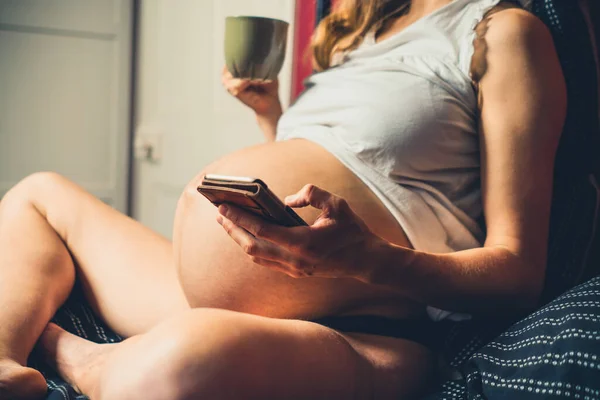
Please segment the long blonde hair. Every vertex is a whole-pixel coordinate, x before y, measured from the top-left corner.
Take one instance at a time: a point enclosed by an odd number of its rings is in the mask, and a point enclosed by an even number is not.
[[[351,50],[357,47],[362,41],[367,33],[372,30],[380,30],[395,17],[407,12],[410,7],[411,0],[338,0],[335,7],[330,14],[321,21],[314,32],[311,42],[312,62],[315,69],[320,71],[327,69],[331,66],[331,60],[334,53]]]

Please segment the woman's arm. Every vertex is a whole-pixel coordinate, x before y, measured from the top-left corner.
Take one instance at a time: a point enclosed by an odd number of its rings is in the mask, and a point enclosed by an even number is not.
[[[374,283],[388,282],[390,286],[402,287],[409,297],[437,306],[466,311],[503,307],[529,307],[535,305],[541,293],[545,272],[554,159],[566,112],[566,89],[560,66],[548,30],[537,18],[522,10],[512,9],[495,14],[487,20],[486,34],[477,41],[477,52],[484,51],[485,55],[477,69],[482,72],[479,84],[481,111],[481,159],[482,193],[487,235],[484,247],[450,254],[429,254],[386,246],[378,254],[382,258],[367,280]],[[403,265],[395,269],[394,259],[404,260]]]
[[[275,141],[277,129],[277,125],[280,118],[283,113],[282,109],[280,104],[278,103],[274,109],[262,114],[256,114],[257,123],[263,134],[268,142]]]
[[[285,201],[291,207],[302,207],[311,205],[324,211],[311,227],[284,228],[272,225],[239,210],[221,207],[219,221],[233,238],[257,263],[296,277],[349,278],[394,289],[417,301],[445,309],[474,313],[489,310],[497,311],[530,308],[536,304],[542,289],[545,272],[554,159],[566,112],[566,91],[561,69],[548,30],[538,19],[524,11],[511,9],[499,12],[489,18],[485,35],[477,41],[478,54],[483,54],[478,65],[480,104],[482,197],[487,228],[487,237],[483,247],[446,254],[431,254],[396,246],[374,235],[342,199],[311,185]]]

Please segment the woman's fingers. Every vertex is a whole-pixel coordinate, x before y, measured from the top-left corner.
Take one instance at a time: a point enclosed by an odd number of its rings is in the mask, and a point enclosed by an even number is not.
[[[289,196],[285,198],[285,203],[291,207],[304,207],[310,205],[316,208],[324,210],[332,208],[335,204],[335,203],[339,198],[331,193],[320,188],[312,184],[306,184],[299,192],[294,195]]]
[[[268,239],[278,236],[285,235],[277,225],[271,224],[263,219],[258,217],[235,206],[219,205],[218,212],[223,216],[252,234],[253,236]]]
[[[255,91],[267,93],[274,90],[276,93],[278,86],[278,81],[276,80],[247,79],[235,78],[225,65],[221,76],[221,81],[223,85],[228,91],[230,93],[236,97],[247,89],[251,87],[255,89]]]
[[[222,81],[229,79],[231,79],[233,76],[229,70],[228,69],[226,65],[224,65],[222,71]]]
[[[255,237],[261,238],[284,247],[288,250],[294,250],[302,249],[305,244],[310,241],[310,227],[283,227],[268,222],[261,218],[234,206],[227,206],[221,205],[218,210],[220,214],[252,234]]]
[[[288,274],[296,274],[300,273],[294,266],[303,265],[298,260],[294,260],[292,256],[286,251],[267,241],[256,237],[227,218],[219,214],[217,220],[233,240],[241,247],[243,251],[251,257],[252,261],[258,264],[277,269]]]
[[[225,86],[229,93],[233,95],[233,96],[237,96],[241,93],[245,91],[251,84],[251,82],[247,80],[238,79],[234,77],[231,81],[227,82]]]
[[[289,207],[304,207],[309,205],[315,208],[323,210],[326,217],[332,217],[338,220],[342,219],[353,218],[355,215],[346,200],[312,184],[306,184],[297,194],[286,197],[285,202]],[[319,226],[326,221],[320,218],[315,222],[314,227]]]
[[[251,80],[234,78],[232,74],[228,71],[227,67],[224,67],[222,74],[221,80],[223,85],[229,93],[234,96],[238,96],[242,92],[248,88],[252,84]]]
[[[221,77],[222,82],[223,82],[228,79],[232,76],[228,69],[226,65],[224,65],[222,70]]]
[[[235,224],[243,228],[254,236],[274,242],[283,245],[288,245],[296,242],[295,237],[298,235],[294,228],[287,228],[269,222],[264,219],[237,207],[229,205],[220,205],[218,211],[221,215],[230,220]]]
[[[253,235],[227,218],[221,215],[217,215],[217,220],[232,239],[241,247],[244,252],[253,257],[264,257],[268,254],[273,258],[273,251],[269,252],[265,250],[264,244],[259,242]]]

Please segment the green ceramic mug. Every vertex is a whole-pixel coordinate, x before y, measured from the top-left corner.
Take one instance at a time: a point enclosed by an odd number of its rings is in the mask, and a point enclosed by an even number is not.
[[[289,24],[285,21],[269,18],[249,16],[226,17],[225,38],[225,59],[228,70],[237,78],[257,80],[275,80],[282,67],[285,58],[288,28]]]

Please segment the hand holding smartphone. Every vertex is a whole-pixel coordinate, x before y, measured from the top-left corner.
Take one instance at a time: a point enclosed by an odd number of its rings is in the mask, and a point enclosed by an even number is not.
[[[223,204],[231,204],[261,217],[271,222],[279,225],[291,227],[296,226],[307,226],[308,224],[289,207],[284,204],[267,186],[262,180],[248,177],[243,177],[208,174],[203,179],[201,185],[196,189],[216,206]]]

